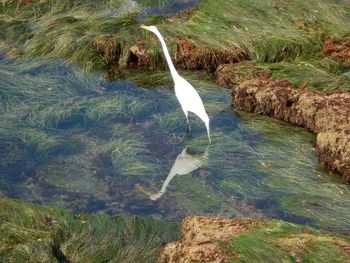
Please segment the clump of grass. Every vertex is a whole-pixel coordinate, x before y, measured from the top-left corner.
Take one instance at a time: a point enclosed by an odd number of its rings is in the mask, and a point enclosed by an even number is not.
[[[338,4],[317,0],[306,3],[302,1],[296,1],[292,3],[282,3],[274,1],[265,1],[263,4],[255,0],[245,1],[235,1],[204,1],[198,4],[191,18],[182,26],[176,23],[162,26],[167,33],[192,39],[201,47],[216,47],[226,49],[234,53],[234,46],[238,45],[249,54],[250,59],[268,62],[278,61],[299,56],[310,56],[321,49],[322,33],[333,34],[346,34],[350,21],[349,5],[345,0]]]
[[[240,59],[243,53],[251,60],[266,62],[276,62],[299,57],[308,58],[319,52],[325,35],[337,37],[347,34],[350,23],[350,7],[347,1],[330,2],[325,0],[314,0],[306,2],[301,0],[285,3],[268,0],[263,4],[256,0],[242,1],[206,0],[199,3],[187,17],[146,17],[140,20],[139,16],[144,8],[156,6],[168,6],[168,1],[140,1],[136,3],[130,0],[88,2],[90,1],[66,1],[44,0],[23,4],[19,1],[5,1],[0,10],[0,44],[8,53],[65,58],[71,62],[81,64],[84,68],[89,70],[118,68],[117,72],[127,67],[130,54],[130,47],[143,41],[148,52],[150,64],[148,68],[166,68],[159,43],[152,35],[139,29],[139,23],[158,23],[161,31],[166,39],[173,55],[176,50],[176,39],[181,38],[187,39],[199,49],[210,50],[218,49],[227,51]]]
[[[2,39],[5,39],[8,44],[15,45],[22,49],[26,54],[34,56],[43,55],[49,57],[58,57],[67,59],[71,62],[80,64],[89,70],[100,69],[110,64],[113,60],[118,60],[121,52],[120,45],[124,45],[124,39],[130,36],[129,30],[135,26],[136,21],[134,17],[140,8],[135,2],[127,0],[113,1],[99,1],[98,3],[86,1],[62,1],[48,0],[46,1],[37,1],[26,4],[21,4],[21,1],[6,1],[1,13],[2,22],[0,25],[3,33]],[[120,36],[115,38],[114,34]]]
[[[293,262],[297,261],[308,262],[345,262],[350,255],[346,248],[350,241],[346,236],[334,235],[328,232],[317,231],[311,228],[281,221],[273,220],[267,224],[248,231],[248,232],[237,236],[230,240],[222,243],[222,248],[228,252],[232,252],[236,255],[231,262],[259,262],[263,261],[276,262]]]
[[[328,58],[304,60],[300,59],[289,62],[283,62],[271,64],[266,64],[262,65],[263,68],[270,70],[272,74],[271,79],[286,79],[292,82],[292,84],[298,87],[306,84],[306,88],[318,90],[325,92],[338,91],[349,91],[350,83],[350,79],[348,75],[342,73],[341,71],[342,65]]]
[[[350,83],[350,79],[348,74],[342,72],[343,68],[343,65],[329,58],[313,58],[307,59],[297,58],[299,59],[289,60],[281,62],[271,63],[266,63],[255,61],[243,62],[231,65],[226,65],[220,73],[223,76],[228,77],[232,77],[233,86],[238,85],[240,81],[252,77],[257,78],[259,72],[264,71],[270,74],[270,79],[276,80],[277,79],[282,79],[289,80],[294,86],[308,89],[319,90],[324,92],[345,91],[349,91]]]
[[[102,214],[88,214],[74,215],[56,207],[38,206],[21,201],[9,199],[0,199],[0,242],[0,259],[5,262],[44,261],[55,261],[59,260],[100,262],[105,261],[128,262],[155,262],[157,252],[163,242],[168,242],[178,237],[179,229],[178,223],[167,222],[152,218],[144,218],[132,216],[120,216],[112,217]]]

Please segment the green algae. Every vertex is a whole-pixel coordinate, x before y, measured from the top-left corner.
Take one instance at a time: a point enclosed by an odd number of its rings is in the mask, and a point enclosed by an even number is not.
[[[103,261],[122,262],[156,262],[157,253],[162,245],[178,239],[180,231],[178,223],[148,217],[126,216],[117,216],[111,217],[101,213],[95,214],[81,214],[75,215],[59,208],[51,206],[40,206],[17,200],[2,198],[0,202],[0,260],[7,262],[41,261],[54,262],[58,261],[83,262],[99,262]],[[347,236],[278,220],[263,221],[246,231],[220,243],[220,248],[224,251],[235,255],[231,262],[294,262],[298,261],[307,262],[345,262],[349,257],[348,249],[350,240]]]
[[[59,208],[39,206],[20,201],[9,199],[0,199],[0,259],[5,262],[55,262],[59,261],[82,262],[101,262],[105,261],[122,262],[156,262],[156,254],[163,242],[168,242],[178,237],[179,227],[177,223],[168,222],[153,218],[143,218],[132,216],[120,216],[112,217],[102,214],[86,214],[74,215]]]
[[[306,85],[306,89],[312,89],[319,90],[324,92],[341,91],[349,91],[350,79],[348,75],[342,73],[342,68],[341,64],[326,58],[321,60],[310,60],[306,61],[302,60],[297,60],[290,63],[281,62],[281,63],[263,65],[263,68],[271,70],[272,74],[272,79],[286,79],[292,82],[294,86],[299,86]]]
[[[288,80],[296,87],[304,88],[312,90],[318,90],[324,92],[331,92],[340,91],[345,92],[349,91],[350,83],[349,74],[343,72],[343,65],[329,58],[307,59],[307,60],[299,58],[297,59],[274,63],[264,63],[256,61],[243,62],[232,65],[225,65],[224,71],[223,75],[232,76],[239,80],[245,79],[251,77],[258,77],[259,72],[265,72],[270,74],[270,79],[276,80],[277,79]],[[232,86],[238,85],[237,80]]]
[[[225,158],[210,168],[220,167],[221,177],[213,177],[211,184],[222,192],[234,194],[241,197],[248,204],[252,201],[258,210],[267,211],[270,216],[280,218],[294,222],[317,226],[328,229],[347,230],[347,210],[349,206],[347,199],[350,193],[349,188],[346,184],[335,185],[328,180],[332,177],[320,163],[315,153],[314,144],[315,136],[301,128],[291,126],[275,120],[257,115],[255,116],[241,112],[240,113],[244,125],[239,128],[244,130],[239,137],[231,133],[231,137],[236,138],[232,144],[236,151],[225,152]],[[249,135],[252,130],[257,130],[262,137]],[[334,217],[335,212],[340,216]],[[337,177],[338,183],[342,180]],[[242,176],[243,173],[250,176]]]
[[[345,1],[341,1],[337,3],[326,1],[310,1],[306,3],[303,1],[295,1],[291,3],[285,3],[273,1],[267,1],[263,3],[254,0],[248,1],[232,1],[223,2],[217,1],[203,1],[198,4],[193,14],[187,24],[181,27],[176,24],[171,27],[178,27],[177,31],[179,35],[195,35],[199,42],[206,46],[215,47],[223,47],[230,48],[234,42],[242,45],[242,50],[247,49],[251,55],[251,59],[256,58],[267,61],[274,61],[280,55],[288,57],[304,54],[304,55],[311,54],[321,46],[316,44],[319,40],[319,33],[340,34],[346,34],[349,21],[349,4]]]
[[[117,262],[156,262],[157,253],[163,244],[179,239],[180,235],[179,224],[150,217],[124,216],[117,216],[111,217],[101,213],[75,215],[59,208],[51,206],[40,206],[12,199],[0,199],[0,260],[7,262],[32,262],[40,260],[47,262],[102,262],[106,261]],[[349,249],[350,240],[347,236],[316,229],[306,226],[286,222],[279,220],[266,220],[259,221],[247,230],[226,241],[220,242],[219,246],[224,252],[234,255],[230,262],[298,262],[345,262],[349,257]]]
[[[225,241],[221,245],[224,250],[236,254],[231,262],[297,262],[345,262],[349,257],[349,252],[347,248],[350,241],[349,238],[343,235],[335,235],[331,233],[323,231],[318,231],[309,227],[288,223],[281,221],[274,220],[239,235],[233,238],[229,241]]]
[[[65,58],[71,62],[80,64],[87,70],[103,69],[108,70],[117,68],[116,74],[127,67],[130,59],[130,47],[138,43],[144,43],[150,60],[149,68],[166,68],[159,42],[146,32],[142,32],[138,27],[140,23],[159,23],[160,30],[165,36],[172,53],[176,51],[175,40],[179,38],[188,40],[200,49],[213,49],[226,50],[237,58],[243,57],[264,62],[276,62],[300,57],[307,58],[313,57],[320,51],[325,34],[340,38],[347,34],[350,22],[350,7],[347,1],[332,2],[323,0],[314,0],[307,3],[300,0],[289,3],[266,1],[262,4],[257,0],[243,1],[201,1],[187,16],[163,17],[148,15],[140,19],[143,10],[153,6],[160,7],[169,5],[168,1],[141,1],[137,3],[129,0],[92,2],[86,1],[61,1],[48,0],[44,1],[35,1],[25,4],[20,1],[5,1],[0,9],[1,46],[8,54]]]
[[[44,55],[50,57],[56,57],[65,58],[74,63],[78,63],[88,70],[100,69],[109,64],[111,59],[118,59],[120,54],[115,52],[107,54],[117,56],[116,58],[104,57],[99,54],[99,49],[93,49],[94,43],[102,35],[118,34],[128,36],[128,30],[137,23],[131,14],[138,13],[139,7],[135,2],[126,0],[116,1],[100,1],[96,2],[86,1],[35,1],[28,4],[21,4],[21,1],[5,1],[1,11],[1,30],[3,33],[3,39],[20,49],[30,56]],[[124,43],[123,37],[114,40],[115,47]],[[18,35],[22,37],[17,41]]]

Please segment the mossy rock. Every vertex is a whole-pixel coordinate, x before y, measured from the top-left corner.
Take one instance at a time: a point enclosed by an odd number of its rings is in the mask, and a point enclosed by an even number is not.
[[[349,262],[350,252],[350,238],[344,235],[321,231],[308,227],[277,220],[230,219],[219,217],[189,216],[183,220],[181,228],[182,235],[180,241],[171,243],[164,247],[159,254],[158,261],[162,263],[189,262]]]

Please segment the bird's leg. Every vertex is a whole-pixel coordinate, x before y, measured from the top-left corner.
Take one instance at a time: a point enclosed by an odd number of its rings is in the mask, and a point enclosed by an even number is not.
[[[191,134],[191,127],[189,123],[187,123],[187,136],[189,136],[190,138]]]
[[[186,113],[187,125],[187,136],[190,137],[191,135],[191,127],[188,116]]]

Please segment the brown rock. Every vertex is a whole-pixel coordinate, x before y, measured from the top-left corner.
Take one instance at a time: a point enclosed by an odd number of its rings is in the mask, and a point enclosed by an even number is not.
[[[346,180],[350,182],[350,93],[336,93],[326,94],[321,92],[295,88],[290,82],[283,80],[276,80],[262,79],[255,77],[241,81],[233,90],[232,97],[232,105],[238,109],[250,112],[260,113],[300,126],[307,128],[312,131],[318,133],[317,140],[317,147],[322,159],[332,171],[338,171],[343,174]]]
[[[210,72],[214,72],[218,66],[222,64],[235,63],[246,59],[247,55],[244,50],[239,47],[234,47],[229,50],[214,48],[200,48],[196,47],[194,43],[182,38],[174,38],[177,45],[177,50],[175,56],[175,63],[177,67],[181,69],[198,70],[204,69]]]
[[[323,53],[333,58],[334,59],[339,61],[343,63],[348,66],[350,66],[350,38],[348,38],[341,40],[335,40],[331,38],[327,38],[324,43],[322,50]]]
[[[127,63],[128,68],[151,68],[151,60],[149,52],[146,48],[144,44],[145,43],[139,42],[134,45],[130,47],[130,51]]]
[[[250,219],[229,219],[222,217],[189,216],[183,220],[181,230],[181,240],[167,245],[159,252],[158,258],[158,262],[163,263],[172,263],[207,262],[220,263],[229,262],[235,254],[221,250],[218,242],[227,240],[246,231],[257,224],[263,224],[264,220],[258,223]]]
[[[271,72],[257,69],[255,65],[250,61],[244,61],[239,63],[233,64],[223,64],[218,66],[215,72],[215,77],[218,83],[224,87],[231,88],[237,86],[245,80],[254,79],[268,80],[271,76]]]
[[[329,169],[333,171],[338,171],[342,173],[344,179],[348,182],[350,182],[350,129],[345,129],[340,131],[330,131],[319,133],[317,137],[317,148],[320,153],[322,160],[327,164]]]

